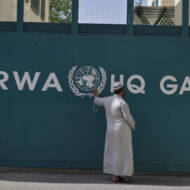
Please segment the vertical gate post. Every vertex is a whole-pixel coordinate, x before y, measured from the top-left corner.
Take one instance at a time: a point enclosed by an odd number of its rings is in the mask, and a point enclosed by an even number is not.
[[[189,0],[183,0],[182,3],[182,29],[183,27],[182,32],[182,36],[186,37],[187,35],[188,37],[188,31],[189,17]]]
[[[24,7],[24,0],[17,0],[17,32],[23,32],[23,21]]]
[[[129,36],[133,35],[133,28],[134,30],[133,23],[133,16],[134,12],[133,14],[134,8],[134,0],[128,0],[127,3],[127,35]]]
[[[78,32],[78,12],[79,4],[79,0],[72,0],[72,27],[71,25],[72,29],[72,34],[77,34]]]

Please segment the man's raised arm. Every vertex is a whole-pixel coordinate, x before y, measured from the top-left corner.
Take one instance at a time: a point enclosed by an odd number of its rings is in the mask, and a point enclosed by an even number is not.
[[[104,106],[104,98],[100,98],[99,95],[98,90],[96,89],[94,89],[92,93],[93,93],[94,101],[95,104],[99,106]]]

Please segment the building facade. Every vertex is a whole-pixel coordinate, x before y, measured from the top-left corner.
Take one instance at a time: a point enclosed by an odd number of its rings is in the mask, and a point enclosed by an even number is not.
[[[49,22],[49,0],[24,0],[24,21],[27,22]]]
[[[27,22],[48,22],[49,20],[49,0],[24,0],[24,21]],[[0,3],[0,21],[8,21],[12,22],[16,21],[17,17],[17,0],[1,0]]]

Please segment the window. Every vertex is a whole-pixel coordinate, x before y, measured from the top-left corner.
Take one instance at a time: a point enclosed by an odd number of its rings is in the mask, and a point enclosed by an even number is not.
[[[36,22],[55,23],[71,23],[72,15],[72,1],[70,0],[26,0],[24,3],[24,22]]]
[[[127,22],[127,0],[79,0],[79,23],[97,24],[126,24]]]
[[[17,0],[0,0],[0,22],[5,21],[16,22],[17,18]]]
[[[181,26],[182,24],[182,0],[134,0],[134,24],[137,25],[144,25],[163,26]]]
[[[31,0],[31,8],[38,16],[40,13],[40,0]]]

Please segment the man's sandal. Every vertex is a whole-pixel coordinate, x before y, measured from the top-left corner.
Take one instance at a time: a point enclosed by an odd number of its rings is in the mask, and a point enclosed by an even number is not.
[[[120,181],[119,177],[117,176],[113,177],[112,178],[112,182],[115,183],[119,183]]]

